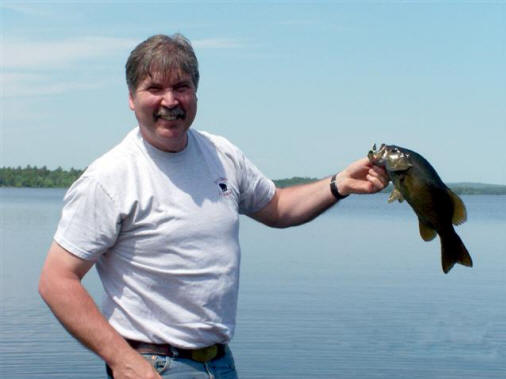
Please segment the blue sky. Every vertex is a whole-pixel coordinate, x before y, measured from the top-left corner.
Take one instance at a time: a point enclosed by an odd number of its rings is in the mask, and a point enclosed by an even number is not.
[[[200,63],[199,111],[193,127],[225,136],[240,147],[265,174],[273,178],[300,176],[322,177],[333,173],[366,154],[373,143],[390,143],[416,150],[430,161],[446,182],[465,181],[506,184],[506,2],[441,2],[251,1],[247,2],[159,1],[142,2],[128,1],[5,1],[1,2],[1,145],[0,166],[37,165],[83,168],[122,139],[137,123],[128,107],[124,65],[130,51],[141,41],[153,34],[181,32],[192,41]]]

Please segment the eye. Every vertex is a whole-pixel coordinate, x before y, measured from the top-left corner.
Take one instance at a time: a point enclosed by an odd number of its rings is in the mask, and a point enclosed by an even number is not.
[[[152,92],[156,92],[161,90],[162,88],[162,86],[156,84],[152,84],[147,87],[148,92],[149,91]]]
[[[174,86],[174,90],[180,93],[183,93],[189,91],[193,89],[193,87],[190,82],[185,81],[179,83]]]

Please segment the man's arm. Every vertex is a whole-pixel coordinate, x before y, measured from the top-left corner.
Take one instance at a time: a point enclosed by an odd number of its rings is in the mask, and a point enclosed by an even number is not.
[[[281,228],[303,224],[313,219],[336,203],[336,199],[332,194],[330,188],[330,178],[325,178],[316,182],[283,188],[277,188],[274,198],[262,209],[251,217],[269,226]],[[351,164],[337,175],[336,184],[338,191],[342,196],[354,193],[375,193],[385,188],[388,183],[388,178],[384,169],[371,164],[366,157]]]
[[[39,292],[41,296],[48,305],[57,318],[72,335],[107,362],[113,371],[115,379],[120,378],[160,378],[152,366],[125,341],[106,320],[100,312],[90,295],[82,285],[81,280],[93,265],[93,263],[79,258],[70,253],[54,241],[49,250],[41,275],[39,283]]]

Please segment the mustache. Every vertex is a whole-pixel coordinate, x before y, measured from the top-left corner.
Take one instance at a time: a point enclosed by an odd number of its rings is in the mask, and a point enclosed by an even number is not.
[[[155,113],[156,118],[162,118],[169,121],[179,119],[184,119],[186,115],[186,112],[181,107],[177,106],[172,108],[161,107],[156,114]]]

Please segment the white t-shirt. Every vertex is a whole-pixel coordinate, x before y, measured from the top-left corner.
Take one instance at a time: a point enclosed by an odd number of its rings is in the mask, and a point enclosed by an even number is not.
[[[94,261],[106,293],[102,309],[110,324],[125,338],[154,343],[169,343],[180,348],[196,348],[230,341],[234,332],[238,290],[240,251],[238,237],[239,213],[250,214],[262,209],[274,196],[275,186],[238,149],[224,138],[190,129],[186,149],[177,153],[163,152],[146,143],[137,127],[117,146],[94,162],[67,192],[61,219],[54,238],[58,244],[80,258]]]

